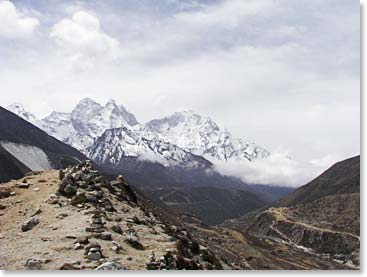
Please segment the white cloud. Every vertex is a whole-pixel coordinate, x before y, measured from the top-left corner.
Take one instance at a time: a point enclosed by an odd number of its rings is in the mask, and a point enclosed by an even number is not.
[[[35,31],[39,26],[40,24],[37,18],[27,16],[22,13],[14,6],[12,2],[8,1],[0,1],[0,38],[2,37],[6,39],[21,39],[28,38],[33,35]]]
[[[6,106],[15,101],[26,103],[36,115],[46,115],[53,110],[70,111],[80,98],[89,96],[101,102],[114,98],[128,107],[142,121],[164,116],[180,109],[192,109],[201,114],[210,116],[236,136],[256,143],[272,151],[286,152],[300,164],[280,163],[287,168],[297,168],[302,177],[309,166],[313,169],[327,164],[330,153],[336,153],[341,160],[360,153],[359,66],[359,3],[354,1],[323,0],[260,0],[200,1],[187,9],[181,5],[195,1],[142,1],[55,1],[36,6],[34,1],[19,1],[19,10],[39,10],[43,29],[52,31],[54,36],[42,36],[28,48],[23,44],[16,48],[8,43],[0,43],[0,82],[4,93],[1,98],[1,104]],[[291,180],[293,175],[290,171],[281,169]],[[282,184],[284,179],[276,177]]]
[[[309,163],[317,167],[321,168],[325,168],[329,167],[337,162],[341,160],[341,158],[339,155],[335,154],[329,154],[325,156],[324,157],[312,159]]]
[[[67,56],[68,66],[74,67],[78,70],[84,69],[84,70],[92,68],[95,62],[101,59],[104,60],[115,60],[121,56],[121,48],[118,40],[106,34],[101,28],[98,18],[90,13],[83,11],[79,11],[74,13],[71,18],[64,18],[53,26],[50,35],[60,46],[62,50]]]
[[[320,174],[335,162],[328,157],[322,158],[320,159],[321,163],[315,162],[304,163],[290,159],[286,153],[274,152],[266,159],[260,159],[252,162],[240,161],[220,162],[216,162],[215,166],[218,171],[224,175],[235,176],[250,184],[262,184],[278,186],[287,186],[298,187],[305,184],[316,177]]]

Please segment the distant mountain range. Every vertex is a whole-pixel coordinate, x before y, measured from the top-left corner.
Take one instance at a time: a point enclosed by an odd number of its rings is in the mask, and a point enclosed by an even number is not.
[[[31,171],[44,170],[54,168],[63,168],[73,164],[76,164],[88,158],[72,147],[59,141],[55,138],[50,136],[45,132],[14,114],[1,107],[0,108],[0,182],[22,177],[27,172]]]
[[[27,160],[26,156],[32,156],[31,161],[42,161],[41,167],[33,164],[31,170],[39,169],[58,168],[47,164],[48,157],[40,153],[29,155],[40,141],[47,141],[53,137],[60,143],[70,145],[80,159],[91,159],[105,172],[112,174],[122,174],[133,184],[148,196],[166,205],[201,218],[207,224],[217,224],[228,218],[238,217],[247,212],[256,209],[289,193],[292,189],[284,187],[273,187],[266,185],[249,185],[234,177],[220,175],[212,164],[218,161],[230,161],[237,160],[251,162],[257,159],[263,159],[270,155],[268,151],[258,146],[233,137],[229,132],[221,128],[212,120],[189,111],[174,114],[165,118],[151,121],[146,124],[139,123],[134,115],[130,113],[121,105],[112,100],[103,106],[88,98],[79,102],[71,113],[53,112],[48,116],[40,120],[24,109],[21,104],[14,104],[8,107],[18,118],[10,121],[23,121],[19,116],[30,123],[24,129],[31,132],[43,133],[32,140],[22,141],[28,148],[23,150],[18,147],[17,152],[25,152],[18,158],[21,163]],[[18,123],[7,127],[8,132],[15,132]],[[12,138],[7,142],[2,144],[13,142]],[[14,156],[14,149],[9,156]]]
[[[263,148],[253,143],[249,143],[244,140],[235,138],[226,130],[221,128],[212,119],[198,115],[191,111],[177,112],[170,116],[160,119],[155,119],[145,124],[140,124],[134,115],[128,112],[123,105],[118,105],[114,100],[110,100],[104,107],[90,98],[86,98],[80,101],[70,113],[53,112],[44,119],[38,119],[23,108],[21,104],[13,104],[7,108],[19,116],[37,126],[52,136],[72,146],[92,158],[99,157],[102,164],[107,157],[117,165],[122,157],[138,157],[157,162],[167,166],[172,164],[191,167],[198,164],[198,156],[212,162],[218,161],[241,160],[251,161],[266,158],[270,153]]]
[[[54,112],[44,119],[38,119],[17,104],[10,106],[14,113],[0,107],[0,183],[19,178],[31,171],[37,171],[31,174],[45,176],[50,173],[49,169],[65,168],[90,158],[97,169],[102,170],[107,178],[122,174],[126,180],[131,182],[133,189],[153,200],[143,201],[147,205],[154,206],[167,218],[171,217],[185,225],[185,229],[220,256],[240,268],[285,269],[359,269],[360,241],[360,156],[354,157],[335,164],[314,180],[292,192],[290,188],[261,185],[249,185],[234,177],[224,176],[215,171],[214,162],[237,160],[251,162],[257,159],[266,159],[269,152],[260,147],[232,137],[228,132],[219,128],[213,121],[190,112],[175,113],[171,116],[142,125],[122,106],[112,101],[103,106],[89,99],[84,99],[71,114]],[[103,187],[106,192],[114,192],[113,187],[92,183]],[[1,197],[12,197],[11,192],[4,188]],[[4,186],[19,187],[19,181],[12,181]],[[54,178],[58,178],[58,172],[52,172]],[[78,146],[81,152],[72,146]]]

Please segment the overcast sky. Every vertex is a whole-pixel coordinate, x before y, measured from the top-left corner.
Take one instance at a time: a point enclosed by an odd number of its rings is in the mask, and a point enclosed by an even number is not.
[[[14,102],[21,102],[30,111],[39,117],[45,116],[53,110],[70,111],[79,100],[87,96],[103,103],[114,98],[137,116],[140,122],[167,115],[177,110],[190,109],[212,118],[237,136],[255,142],[273,152],[287,154],[295,160],[325,168],[337,160],[359,154],[360,132],[360,26],[359,1],[329,0],[231,0],[225,1],[159,0],[49,1],[0,1],[0,105],[6,106]]]

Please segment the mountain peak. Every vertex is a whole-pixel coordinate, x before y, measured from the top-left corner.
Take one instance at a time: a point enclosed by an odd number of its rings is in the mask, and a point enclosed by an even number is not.
[[[228,130],[222,128],[214,121],[209,117],[204,117],[195,113],[191,110],[186,110],[175,113],[161,119],[153,120],[147,123],[147,129],[154,133],[163,140],[168,141],[176,145],[185,150],[204,157],[211,161],[246,160],[251,161],[257,158],[263,158],[268,156],[269,152],[254,144],[251,144],[232,136]]]
[[[108,105],[117,105],[116,100],[111,98],[112,99],[108,99],[110,100],[106,103],[106,107]]]
[[[88,97],[81,99],[78,104],[98,104],[96,101]]]
[[[8,106],[8,110],[10,108],[22,110],[25,110],[23,105],[22,104],[18,102],[14,102],[14,103]]]
[[[15,102],[7,107],[7,111],[8,110],[20,117],[27,121],[28,121],[34,125],[38,126],[39,128],[39,120],[31,113],[27,111],[21,103],[19,103]]]

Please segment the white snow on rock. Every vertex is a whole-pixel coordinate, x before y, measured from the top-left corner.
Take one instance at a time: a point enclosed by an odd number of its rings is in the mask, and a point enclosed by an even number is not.
[[[185,111],[183,112],[177,112],[170,116],[150,121],[146,124],[145,131],[147,137],[154,136],[174,144],[185,150],[208,159],[213,162],[218,161],[241,160],[249,161],[266,158],[270,153],[263,148],[253,143],[249,143],[242,139],[235,138],[225,129],[221,129],[210,117],[203,117],[191,111]]]
[[[118,165],[122,158],[127,157],[161,163],[165,166],[200,167],[207,167],[210,163],[201,157],[186,151],[171,143],[160,140],[157,138],[148,139],[142,136],[141,133],[123,127],[108,130],[90,147],[88,149],[87,153],[89,157],[98,163],[108,164],[114,166]]]
[[[8,110],[15,114],[34,125],[40,128],[42,127],[42,121],[38,120],[33,114],[25,110],[25,109],[22,104],[18,103],[14,103],[6,108]]]
[[[200,156],[204,161],[209,160],[214,164],[218,162],[241,161],[250,162],[268,157],[270,153],[260,146],[232,136],[226,129],[222,128],[211,119],[197,114],[191,111],[177,112],[169,116],[151,121],[144,125],[138,123],[134,115],[128,112],[124,106],[117,104],[114,100],[110,100],[104,106],[89,98],[85,98],[78,103],[71,113],[62,113],[54,112],[44,119],[39,121],[32,115],[26,112],[20,104],[13,104],[11,110],[20,116],[34,124],[52,136],[72,146],[97,162],[104,162],[108,160],[112,164],[117,165],[123,157],[134,157],[159,162],[164,165],[179,165],[192,166],[195,156]]]
[[[23,144],[2,141],[0,143],[2,147],[6,150],[13,156],[20,161],[26,166],[33,171],[39,171],[53,169],[48,158],[44,151],[37,147]]]

